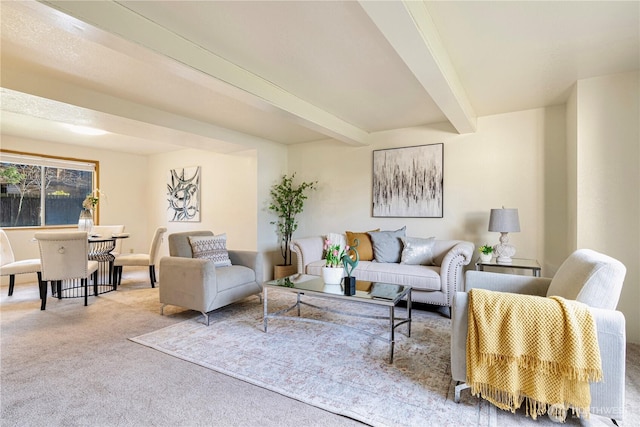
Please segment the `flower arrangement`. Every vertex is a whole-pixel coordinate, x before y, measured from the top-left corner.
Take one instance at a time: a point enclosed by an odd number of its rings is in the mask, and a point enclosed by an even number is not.
[[[487,244],[484,245],[479,247],[478,250],[482,253],[486,255],[488,255],[492,253],[493,251],[493,247]]]
[[[83,201],[82,204],[83,209],[90,210],[96,209],[95,208],[99,201],[99,197],[98,197],[101,193],[99,189],[95,189],[92,193],[87,194],[87,195]]]
[[[325,239],[324,246],[325,254],[325,258],[326,262],[324,266],[334,268],[343,267],[342,259],[344,255],[348,252],[350,248],[348,245],[344,248],[341,248],[339,244],[333,244],[329,239]]]

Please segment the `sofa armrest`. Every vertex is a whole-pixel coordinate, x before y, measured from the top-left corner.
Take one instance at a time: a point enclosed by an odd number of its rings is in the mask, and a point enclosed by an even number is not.
[[[249,268],[255,272],[256,278],[256,282],[261,286],[265,280],[264,273],[264,258],[262,253],[253,251],[228,250],[229,257],[233,265],[241,265]]]
[[[473,243],[465,241],[459,241],[448,251],[444,257],[440,266],[441,286],[442,293],[445,293],[447,300],[447,305],[451,307],[451,302],[453,294],[464,287],[464,280],[463,267],[467,265],[471,262],[474,247]]]
[[[214,300],[217,293],[217,283],[214,263],[209,260],[167,256],[160,259],[159,268],[159,299],[161,303],[180,306],[205,313],[213,309],[209,307]]]
[[[308,237],[293,240],[290,245],[292,252],[296,254],[297,262],[297,273],[301,274],[305,274],[306,265],[316,261],[319,261],[323,259],[323,254],[324,240],[322,236],[315,236],[313,237]]]
[[[465,286],[464,290],[468,292],[470,289],[477,288],[485,289],[489,290],[522,294],[542,296],[546,296],[547,290],[552,278],[546,278],[518,275],[468,270],[465,275]]]

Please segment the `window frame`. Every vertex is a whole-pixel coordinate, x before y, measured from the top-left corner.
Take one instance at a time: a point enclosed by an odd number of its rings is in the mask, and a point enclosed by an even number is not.
[[[100,188],[100,162],[97,160],[82,159],[70,157],[19,151],[7,149],[0,149],[0,163],[5,161],[3,158],[5,154],[18,157],[22,156],[31,160],[38,166],[52,167],[51,163],[47,164],[47,160],[54,160],[60,163],[61,168],[66,161],[70,167],[74,165],[71,163],[88,163],[94,165],[93,190]],[[40,225],[34,226],[30,226],[2,227],[7,230],[28,230],[51,229],[66,229],[75,227],[75,224],[53,225]],[[96,224],[100,224],[100,209],[98,208],[95,213]],[[14,163],[14,159],[11,159],[10,163]],[[41,159],[41,164],[36,162]],[[68,168],[73,170],[73,167]],[[41,217],[41,222],[44,220]]]

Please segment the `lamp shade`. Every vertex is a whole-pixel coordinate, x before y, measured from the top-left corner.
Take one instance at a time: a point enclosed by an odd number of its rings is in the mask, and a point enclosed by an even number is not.
[[[497,209],[491,209],[488,231],[495,232],[520,232],[519,218],[517,209],[509,208],[501,208]]]

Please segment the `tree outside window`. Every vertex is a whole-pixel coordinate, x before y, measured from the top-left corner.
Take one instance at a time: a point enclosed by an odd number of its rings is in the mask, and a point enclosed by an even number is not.
[[[29,163],[10,162],[0,161],[0,226],[5,228],[12,227],[35,227],[69,225],[77,224],[83,201],[87,194],[92,193],[94,186],[94,171],[75,169],[70,163],[69,167],[52,166],[45,164],[31,164],[35,163],[30,156]],[[47,163],[45,158],[42,163]]]

